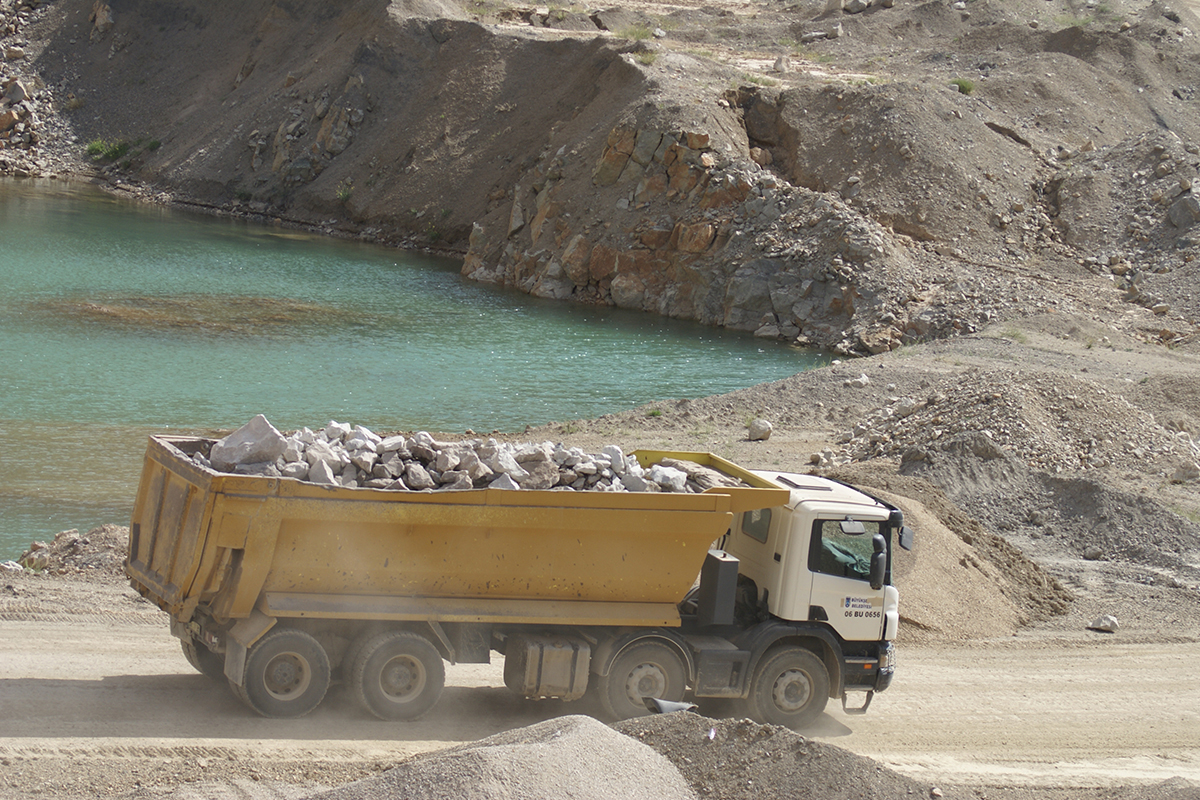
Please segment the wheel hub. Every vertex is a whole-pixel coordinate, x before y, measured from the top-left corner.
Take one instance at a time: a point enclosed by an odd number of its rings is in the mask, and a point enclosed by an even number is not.
[[[268,664],[264,672],[265,689],[273,696],[282,700],[303,692],[307,688],[310,678],[310,674],[305,661],[297,653],[281,653],[273,658]]]
[[[802,671],[793,669],[783,672],[776,680],[773,686],[772,694],[775,705],[780,709],[789,713],[801,711],[808,703],[812,689],[808,675]]]
[[[626,683],[627,695],[639,705],[643,697],[651,697],[660,698],[665,695],[667,687],[666,675],[658,665],[650,663],[646,663],[638,666],[632,670]]]
[[[425,674],[420,661],[404,656],[391,659],[380,671],[380,685],[383,692],[394,701],[404,701],[420,694],[425,682]]]

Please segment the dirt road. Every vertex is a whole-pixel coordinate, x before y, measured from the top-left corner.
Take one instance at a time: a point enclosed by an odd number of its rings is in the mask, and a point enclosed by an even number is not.
[[[114,589],[128,610],[53,614],[13,611],[0,615],[0,720],[0,798],[28,797],[32,786],[51,797],[121,795],[144,788],[207,785],[206,796],[294,797],[303,786],[333,785],[380,771],[405,756],[582,710],[577,704],[523,702],[503,688],[501,665],[451,667],[444,699],[429,719],[407,724],[378,722],[342,703],[339,690],[311,716],[296,721],[262,720],[240,705],[227,690],[190,670],[161,614]],[[1127,644],[1118,635],[1085,634],[1073,639],[1031,634],[996,643],[903,648],[897,680],[889,691],[877,697],[867,716],[849,716],[833,705],[809,735],[869,757],[931,785],[1090,786],[1158,781],[1177,775],[1200,781],[1200,690],[1193,679],[1200,643]]]

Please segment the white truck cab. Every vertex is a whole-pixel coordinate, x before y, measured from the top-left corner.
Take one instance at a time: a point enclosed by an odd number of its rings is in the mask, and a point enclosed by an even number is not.
[[[898,509],[853,487],[828,478],[804,474],[754,470],[755,475],[773,485],[791,490],[787,505],[746,511],[737,516],[728,533],[717,542],[723,553],[736,559],[743,606],[748,590],[764,624],[774,620],[773,635],[794,640],[821,656],[830,674],[831,695],[845,699],[845,691],[862,691],[868,693],[863,707],[847,711],[865,711],[873,692],[887,688],[892,670],[892,642],[898,630],[898,591],[891,583],[892,542],[911,550],[913,531],[903,526],[903,514]],[[833,682],[840,676],[840,687]]]

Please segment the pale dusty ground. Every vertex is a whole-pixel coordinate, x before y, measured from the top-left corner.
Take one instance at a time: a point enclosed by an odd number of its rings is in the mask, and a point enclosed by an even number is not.
[[[585,709],[575,704],[526,702],[503,689],[502,664],[450,667],[445,698],[429,719],[407,724],[378,722],[338,704],[337,690],[312,716],[291,722],[251,716],[227,690],[190,670],[167,629],[165,617],[120,584],[19,576],[6,578],[0,620],[5,661],[0,682],[0,798],[156,796],[176,785],[190,790],[186,797],[288,797],[304,786],[333,785],[379,772],[404,757]],[[1081,787],[1140,784],[1180,776],[1200,782],[1200,693],[1192,674],[1200,652],[1200,640],[1129,644],[1119,636],[1033,632],[996,641],[904,647],[896,684],[877,698],[867,716],[851,717],[832,705],[809,736],[869,757],[931,786],[986,786],[995,798],[1000,787]]]

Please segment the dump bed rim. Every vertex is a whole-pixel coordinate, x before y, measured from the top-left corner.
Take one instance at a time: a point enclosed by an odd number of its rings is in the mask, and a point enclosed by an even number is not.
[[[747,484],[741,487],[713,487],[699,494],[675,493],[568,491],[561,489],[530,489],[510,490],[485,488],[409,491],[324,485],[292,478],[224,473],[195,463],[176,443],[216,442],[204,436],[150,435],[156,460],[190,479],[208,484],[209,490],[235,496],[307,497],[313,499],[362,499],[366,497],[393,502],[439,503],[473,505],[605,507],[612,504],[613,493],[621,496],[623,505],[657,508],[678,502],[687,508],[701,508],[738,513],[754,509],[786,505],[790,499],[790,490],[728,460],[709,452],[638,449],[631,453],[644,467],[667,458],[687,460],[716,469]]]

